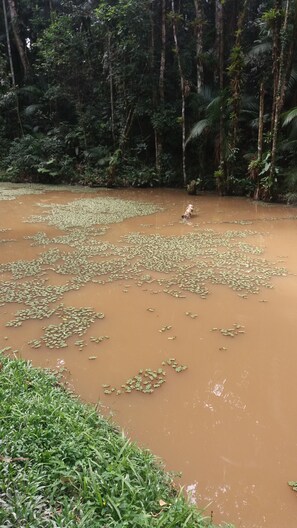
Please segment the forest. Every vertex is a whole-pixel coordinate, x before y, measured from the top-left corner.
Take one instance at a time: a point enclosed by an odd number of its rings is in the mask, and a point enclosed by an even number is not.
[[[221,195],[242,195],[267,201],[297,202],[297,8],[294,0],[187,0],[1,0],[0,9],[0,179],[16,182],[65,183],[95,186],[184,187],[190,184],[192,190],[217,192]]]

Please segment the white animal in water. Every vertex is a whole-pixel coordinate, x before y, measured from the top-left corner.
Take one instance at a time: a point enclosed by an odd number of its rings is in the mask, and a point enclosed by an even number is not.
[[[191,217],[193,213],[193,205],[191,204],[189,204],[186,209],[184,214],[182,216],[183,219],[189,220]]]

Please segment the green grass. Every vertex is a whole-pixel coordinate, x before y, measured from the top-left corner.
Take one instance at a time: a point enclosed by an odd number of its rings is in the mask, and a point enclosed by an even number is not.
[[[200,528],[211,525],[201,512],[189,505],[183,495],[174,489],[170,475],[164,472],[159,462],[149,451],[140,449],[104,418],[98,415],[94,407],[82,404],[62,387],[53,373],[33,368],[28,362],[10,359],[0,354],[0,528],[98,528],[146,528]]]

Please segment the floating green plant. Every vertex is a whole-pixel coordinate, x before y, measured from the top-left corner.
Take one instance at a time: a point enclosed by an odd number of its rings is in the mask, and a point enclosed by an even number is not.
[[[114,394],[118,395],[126,393],[137,392],[141,392],[145,394],[152,394],[155,390],[160,388],[166,381],[166,372],[162,367],[155,370],[148,368],[146,369],[140,369],[134,377],[130,378],[123,383],[120,388],[113,387],[109,384],[103,384],[102,386],[104,394]],[[187,366],[178,363],[175,358],[170,358],[167,360],[162,362],[162,366],[170,366],[177,373],[184,372],[187,368]]]
[[[160,208],[151,204],[144,204],[137,201],[95,196],[76,200],[64,205],[50,204],[38,204],[45,213],[31,218],[27,222],[44,222],[65,230],[63,234],[52,238],[42,232],[28,237],[34,246],[60,246],[46,248],[34,259],[26,260],[22,259],[0,265],[0,273],[11,273],[11,279],[0,282],[0,305],[15,303],[24,305],[7,324],[8,327],[18,327],[28,320],[40,320],[59,315],[54,304],[61,301],[66,293],[79,290],[90,282],[99,286],[121,280],[126,281],[123,292],[127,293],[132,281],[137,285],[152,284],[151,294],[164,292],[177,299],[184,298],[187,293],[193,293],[205,300],[209,294],[209,285],[223,284],[237,291],[241,298],[245,299],[249,293],[258,293],[262,287],[271,288],[273,276],[285,276],[288,270],[262,258],[263,248],[247,242],[259,233],[250,230],[217,232],[210,229],[202,229],[180,236],[147,235],[142,233],[133,233],[124,237],[117,243],[106,242],[102,238],[110,223],[119,222],[131,217],[156,213]],[[46,330],[41,342],[54,349],[56,345],[67,346],[67,338],[75,333],[68,323],[65,329],[62,324],[53,326],[52,330]],[[48,273],[65,276],[65,284],[58,286],[48,284]],[[234,336],[245,330],[230,328],[223,335]],[[38,187],[28,188],[28,192],[43,192]],[[21,194],[20,188],[15,188],[11,196]],[[198,314],[186,312],[194,320]],[[38,338],[32,346],[41,347]],[[154,312],[154,308],[148,307],[148,312]],[[58,334],[53,338],[50,332]],[[81,332],[85,332],[84,322]],[[172,341],[176,336],[169,336]],[[158,272],[158,279],[154,278]]]
[[[89,227],[93,225],[106,225],[121,222],[126,219],[137,216],[145,216],[161,210],[161,208],[153,204],[143,203],[131,200],[127,200],[108,197],[95,197],[75,200],[66,204],[46,204],[38,203],[40,207],[46,210],[47,214],[43,215],[36,215],[29,218],[28,222],[33,223],[45,223],[56,226],[61,229],[66,229],[76,227]]]
[[[53,348],[58,349],[67,347],[67,340],[74,335],[82,336],[96,319],[101,319],[105,316],[101,312],[97,313],[91,308],[85,307],[81,308],[67,307],[61,305],[52,311],[55,316],[62,320],[62,322],[58,324],[53,324],[43,327],[44,331],[44,335],[38,340],[32,340],[28,343],[34,348],[39,348],[43,343],[47,347],[53,349]],[[87,345],[86,340],[78,340],[74,343],[81,349]]]
[[[172,329],[172,326],[171,325],[167,325],[163,327],[158,331],[161,333],[162,333],[171,329]]]
[[[9,185],[9,183],[5,183],[5,188],[0,188],[0,200],[2,201],[11,200],[15,200],[18,196],[27,195],[38,194],[42,194],[41,190],[34,189],[29,185],[25,187],[26,186],[14,187]],[[11,188],[6,188],[9,187]]]
[[[212,331],[216,331],[219,330],[222,335],[230,337],[234,337],[237,335],[246,333],[244,329],[245,327],[235,322],[231,328],[220,328],[214,327],[210,330]]]
[[[188,312],[185,312],[185,315],[189,316],[190,318],[195,319],[198,317],[198,314],[190,312],[186,311]]]
[[[97,337],[92,336],[90,337],[90,341],[91,341],[97,344],[98,344],[104,341],[104,340],[108,340],[109,338],[109,336],[101,336]]]

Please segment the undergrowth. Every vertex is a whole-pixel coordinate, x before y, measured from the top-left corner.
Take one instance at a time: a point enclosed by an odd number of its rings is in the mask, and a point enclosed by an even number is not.
[[[116,427],[100,416],[92,406],[83,404],[65,390],[53,373],[33,368],[28,362],[7,358],[1,354],[0,374],[0,528],[140,528],[199,528],[212,526],[210,521],[200,512],[189,504],[182,493],[173,486],[171,476],[165,472],[157,459],[147,450],[142,450],[123,435]]]

